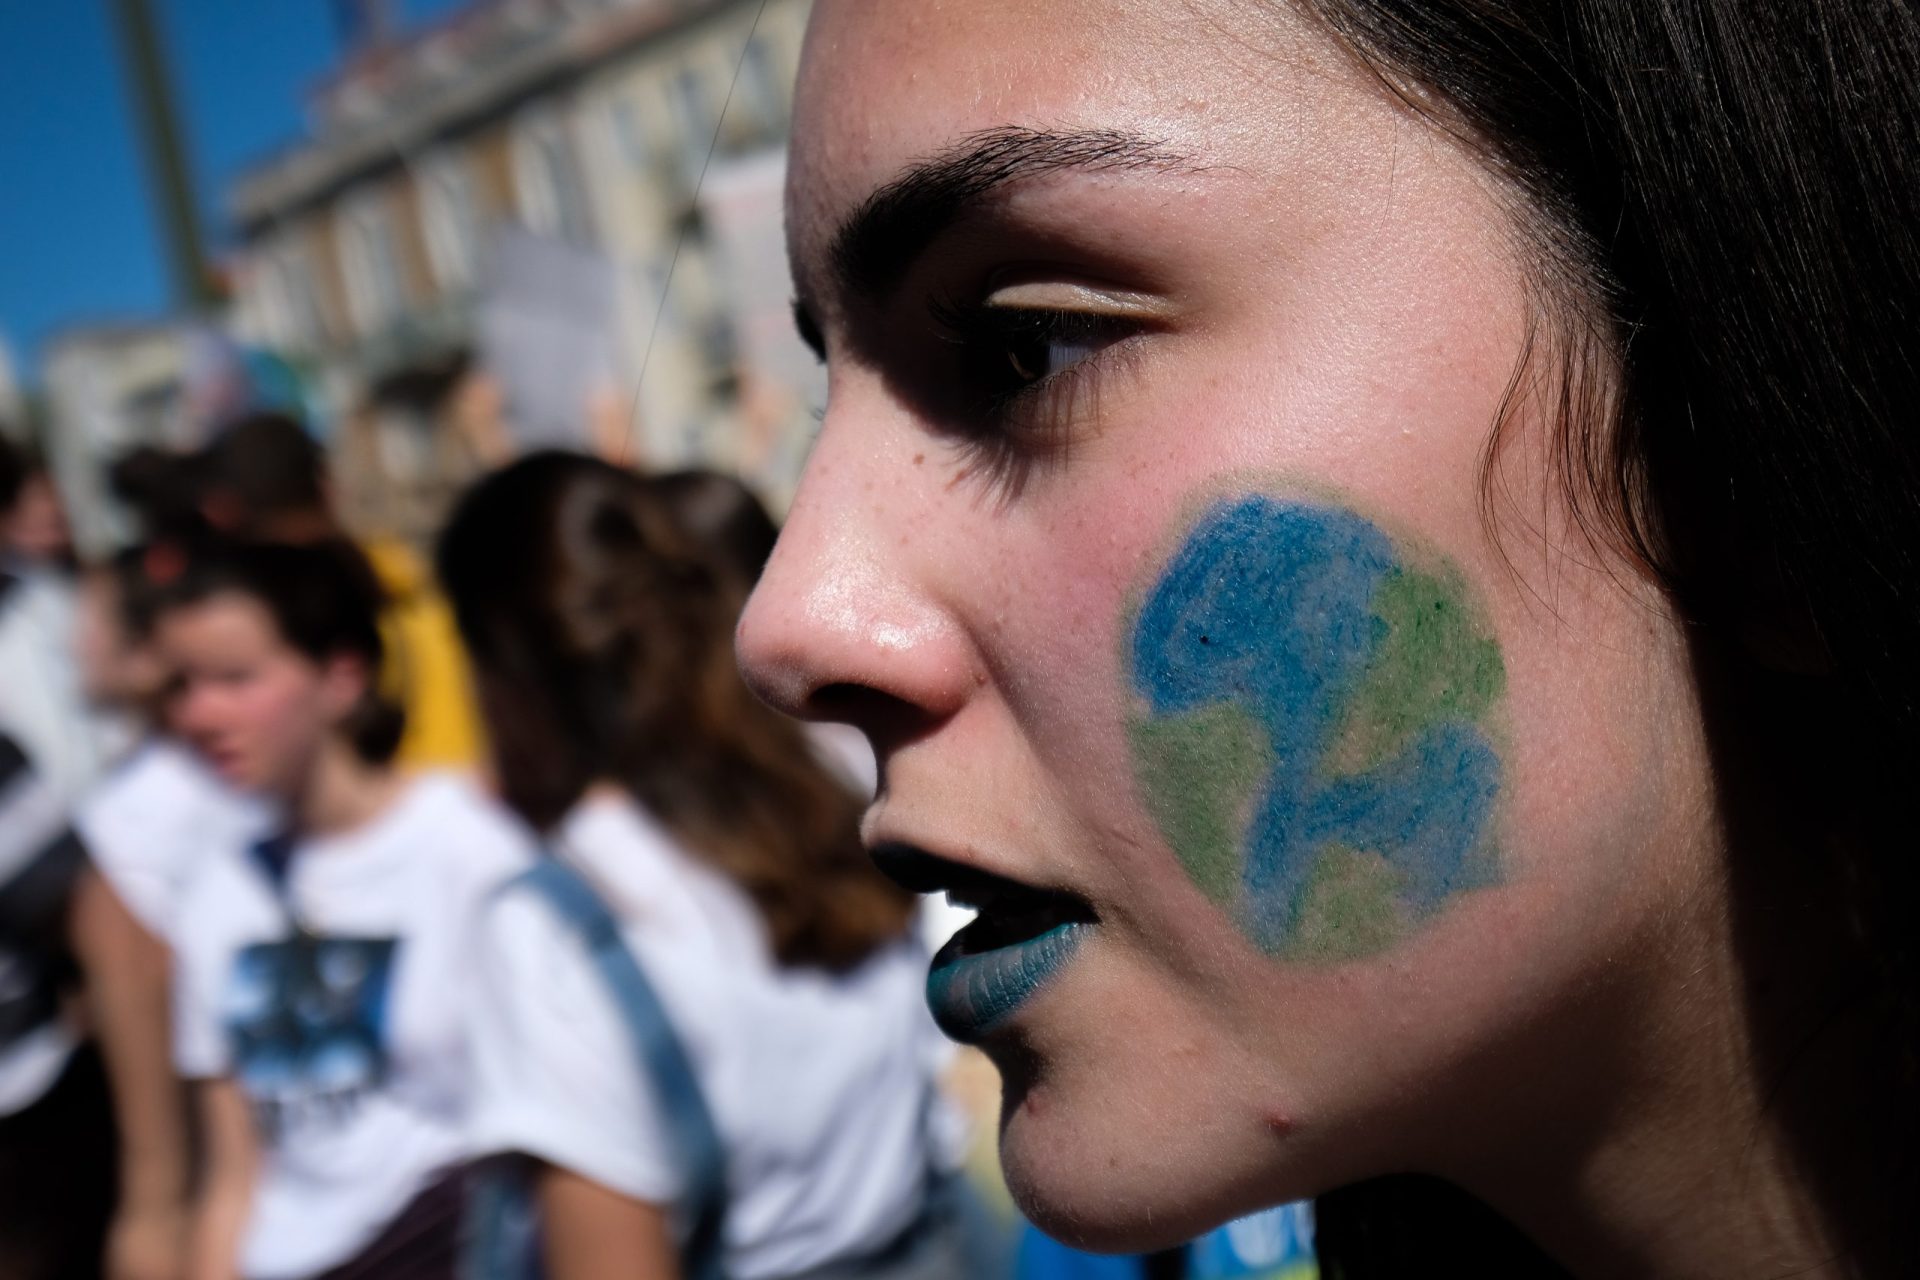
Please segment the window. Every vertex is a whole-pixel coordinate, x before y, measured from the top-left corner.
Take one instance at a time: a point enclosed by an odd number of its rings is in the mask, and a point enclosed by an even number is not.
[[[681,131],[681,176],[687,190],[694,191],[714,144],[718,121],[717,104],[709,93],[706,79],[696,67],[686,66],[678,70],[673,81],[674,112]]]
[[[303,245],[277,252],[269,269],[282,303],[284,319],[280,324],[281,343],[297,351],[309,351],[326,341],[326,316],[321,309],[319,284],[313,275],[313,256]]]
[[[475,280],[484,228],[477,186],[472,170],[461,156],[448,154],[435,157],[423,164],[417,177],[422,221],[429,261],[437,284],[445,292],[456,292],[470,287]]]
[[[586,246],[593,242],[589,197],[578,160],[561,117],[543,114],[526,119],[516,131],[513,144],[514,173],[522,219],[531,230]]]
[[[377,333],[399,318],[406,305],[401,261],[392,214],[385,201],[376,196],[363,198],[344,209],[340,227],[341,256],[349,310],[357,331],[364,336]]]
[[[750,39],[744,52],[741,76],[741,95],[746,99],[756,127],[766,142],[778,139],[786,130],[789,98],[791,90],[790,72],[784,71],[765,33],[755,33]]]
[[[648,140],[646,122],[640,104],[630,92],[615,97],[610,108],[610,121],[613,135],[623,163],[630,173],[644,176],[650,174],[654,161],[653,150]]]
[[[257,305],[262,337],[272,346],[294,351],[309,351],[321,346],[327,332],[317,293],[311,255],[303,244],[289,243],[268,252],[258,263]]]

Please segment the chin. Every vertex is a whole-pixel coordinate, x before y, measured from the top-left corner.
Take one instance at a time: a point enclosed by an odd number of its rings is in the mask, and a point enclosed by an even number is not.
[[[1244,1130],[1235,1134],[1207,1109],[1206,1081],[1152,1081],[1150,1071],[1103,1080],[1099,1070],[1079,1076],[1053,1068],[1026,1052],[992,1052],[1005,1083],[999,1151],[1007,1184],[1022,1212],[1046,1233],[1075,1247],[1102,1253],[1146,1252],[1176,1246],[1254,1209],[1283,1201],[1258,1192],[1260,1141]]]
[[[214,767],[216,774],[226,783],[237,790],[252,793],[258,793],[264,790],[263,781],[258,771],[248,768],[244,761],[224,760],[215,760]]]

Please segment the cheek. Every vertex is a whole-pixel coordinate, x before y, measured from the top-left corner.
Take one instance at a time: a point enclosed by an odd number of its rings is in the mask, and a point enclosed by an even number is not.
[[[1420,536],[1286,486],[1250,495],[1213,488],[1214,495],[1171,511],[1172,540],[1149,542],[1059,522],[1048,530],[1060,555],[1010,575],[995,647],[1035,758],[1049,776],[1057,838],[1103,919],[1099,983],[1160,1045],[1202,1045],[1216,1080],[1280,1079],[1257,1103],[1316,1117],[1382,1114],[1382,1098],[1519,1087],[1482,1055],[1518,1035],[1564,1044],[1563,1015],[1628,960],[1661,954],[1660,927],[1698,887],[1708,860],[1683,856],[1705,813],[1704,765],[1682,652],[1671,627],[1606,574],[1563,572],[1550,598],[1489,554],[1456,562]],[[1102,1062],[1132,1052],[1089,1023]],[[1166,1102],[1141,1075],[1135,1090]],[[1185,1089],[1205,1094],[1197,1068]]]
[[[1398,541],[1354,512],[1313,502],[1255,495],[1210,502],[1123,622],[1130,772],[1160,835],[1189,880],[1260,950],[1273,959],[1318,964],[1371,955],[1398,943],[1461,894],[1500,882],[1503,862],[1494,817],[1505,784],[1497,724],[1506,678],[1500,651],[1457,569],[1440,557]]]
[[[324,714],[317,682],[303,678],[298,673],[278,672],[257,680],[240,701],[238,713],[246,731],[260,749],[278,759],[300,754],[324,732]]]

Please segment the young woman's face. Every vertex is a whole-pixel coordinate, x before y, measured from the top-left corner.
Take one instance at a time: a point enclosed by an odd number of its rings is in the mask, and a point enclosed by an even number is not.
[[[259,794],[285,799],[296,794],[328,736],[333,733],[356,695],[345,672],[317,663],[284,642],[266,608],[246,596],[226,594],[163,614],[157,633],[161,651],[177,677],[171,712],[173,727],[233,786]]]
[[[953,886],[987,910],[935,963],[928,995],[948,1031],[984,1044],[1007,1080],[1002,1158],[1021,1203],[1056,1232],[1110,1248],[1168,1243],[1251,1207],[1402,1169],[1497,1180],[1547,1144],[1577,1144],[1615,1101],[1661,999],[1650,987],[1711,901],[1696,713],[1676,631],[1630,574],[1573,534],[1545,464],[1548,423],[1521,397],[1486,500],[1482,466],[1526,339],[1530,293],[1511,197],[1479,164],[1278,4],[982,1],[942,6],[819,0],[799,88],[788,209],[799,311],[828,359],[831,399],[783,540],[739,630],[743,666],[762,693],[798,713],[857,721],[875,742],[885,779],[866,832],[883,863],[920,887]]]

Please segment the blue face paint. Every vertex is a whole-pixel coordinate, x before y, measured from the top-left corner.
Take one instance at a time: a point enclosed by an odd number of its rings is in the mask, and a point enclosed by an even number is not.
[[[1218,502],[1205,511],[1148,593],[1132,625],[1126,656],[1140,713],[1130,726],[1136,776],[1163,833],[1194,880],[1267,952],[1299,959],[1345,959],[1389,946],[1456,893],[1493,882],[1498,872],[1489,819],[1500,786],[1500,763],[1484,725],[1505,684],[1498,651],[1456,571],[1411,569],[1386,533],[1349,510],[1261,497]]]
[[[966,955],[959,936],[936,955],[927,982],[927,1001],[941,1030],[952,1039],[966,1044],[982,1039],[1045,984],[1072,955],[1089,926],[1081,923],[1064,923],[1026,941]]]

